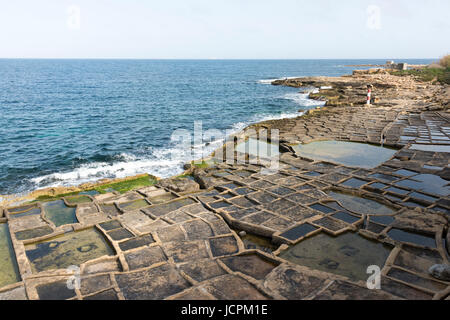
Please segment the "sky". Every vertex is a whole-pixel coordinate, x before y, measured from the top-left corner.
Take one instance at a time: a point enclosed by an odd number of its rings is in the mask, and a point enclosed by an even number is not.
[[[419,58],[438,58],[450,52],[450,0],[444,0],[281,0],[50,0],[0,0],[0,58],[117,58],[156,59],[294,59]]]

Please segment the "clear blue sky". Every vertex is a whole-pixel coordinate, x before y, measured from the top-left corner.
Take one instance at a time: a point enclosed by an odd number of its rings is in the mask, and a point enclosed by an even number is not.
[[[19,0],[5,1],[0,6],[0,58],[133,58],[242,59],[351,58],[437,58],[450,52],[450,0],[341,0],[178,0]]]

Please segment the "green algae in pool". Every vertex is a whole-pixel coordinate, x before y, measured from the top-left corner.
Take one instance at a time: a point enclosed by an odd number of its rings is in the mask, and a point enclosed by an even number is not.
[[[72,205],[83,203],[88,203],[93,201],[86,195],[78,195],[74,196],[66,197],[65,199],[67,202],[68,203]]]
[[[306,144],[301,144],[293,146],[294,151],[299,155],[303,157],[315,160],[330,161],[349,166],[367,168],[371,169],[388,160],[396,153],[396,150],[384,147],[361,143],[336,141],[318,141]]]
[[[268,143],[257,139],[250,138],[246,141],[241,143],[236,146],[236,151],[242,153],[247,154],[261,158],[270,158],[275,157],[279,155],[279,148],[277,145]]]
[[[15,255],[9,232],[8,227],[6,223],[0,223],[0,288],[13,283],[17,282],[21,280]]]
[[[106,255],[114,255],[113,250],[107,241],[100,232],[94,229],[89,229],[80,231],[73,232],[39,242],[31,244],[25,246],[26,254],[32,267],[32,272],[39,272],[47,270],[67,268],[72,265],[79,265],[90,260]]]
[[[55,225],[57,227],[67,224],[79,223],[76,217],[76,207],[70,207],[66,206],[63,200],[58,200],[56,201],[49,202],[42,204],[45,212],[45,216],[52,221]]]
[[[139,209],[150,206],[150,205],[146,200],[142,199],[141,200],[137,200],[125,203],[119,204],[119,206],[122,210],[127,211],[131,211]]]
[[[81,192],[78,194],[83,195],[87,195],[94,196],[99,194],[100,193],[96,190],[88,190],[86,191]]]
[[[326,193],[334,199],[338,201],[348,210],[354,212],[363,214],[380,215],[387,215],[392,214],[396,211],[394,209],[376,201],[357,196],[352,195],[347,193],[335,191],[330,191]]]
[[[280,257],[296,264],[306,266],[315,269],[340,275],[345,276],[354,281],[365,280],[370,276],[366,272],[368,267],[372,265],[378,265],[381,269],[390,253],[391,248],[382,244],[366,239],[355,233],[346,233],[337,237],[333,237],[321,232],[320,234],[306,239],[284,251],[280,255]]]

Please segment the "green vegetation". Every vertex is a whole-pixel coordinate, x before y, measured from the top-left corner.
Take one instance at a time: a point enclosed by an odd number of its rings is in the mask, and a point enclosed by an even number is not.
[[[417,69],[398,71],[391,71],[390,73],[393,75],[402,76],[406,76],[410,75],[415,77],[420,81],[436,83],[438,82],[448,84],[450,84],[450,54],[440,59],[439,64],[434,64],[422,69]]]
[[[33,201],[30,203],[39,201],[44,202],[50,201],[57,200],[61,199],[63,197],[70,196],[74,196],[78,194],[80,192],[69,192],[71,193],[59,194],[54,196],[48,195],[43,195],[38,197]]]
[[[92,201],[88,196],[84,195],[75,195],[77,196],[67,197],[66,200],[67,202],[72,205],[83,203],[87,203]]]
[[[193,162],[193,165],[198,168],[207,168],[211,165],[209,164],[204,160],[203,159],[201,163],[200,163],[196,161]]]
[[[447,55],[443,57],[439,62],[440,65],[445,68],[450,68],[450,55]]]
[[[102,185],[95,188],[93,189],[101,193],[106,193],[108,189],[113,189],[121,193],[124,193],[131,190],[142,187],[154,185],[157,181],[155,177],[148,175],[147,176],[141,177],[134,179],[118,182],[109,184]]]
[[[121,193],[124,193],[131,190],[142,187],[153,185],[157,182],[156,178],[150,175],[145,176],[134,179],[113,183],[101,185],[85,191],[96,191],[103,194],[108,192],[112,189]],[[38,197],[29,203],[40,201],[43,202],[58,200],[64,197],[76,196],[81,192],[73,192],[55,195],[56,196],[47,195],[43,195]],[[75,204],[80,203],[76,201],[78,200],[82,203],[87,197],[80,195],[80,198],[70,199],[73,200],[68,202]]]
[[[430,81],[434,83],[439,82],[443,83],[450,84],[450,67],[444,69],[442,68],[430,68],[418,69],[399,71],[394,71],[390,73],[398,76],[405,76],[410,75],[415,76],[418,80],[426,82],[430,82]]]

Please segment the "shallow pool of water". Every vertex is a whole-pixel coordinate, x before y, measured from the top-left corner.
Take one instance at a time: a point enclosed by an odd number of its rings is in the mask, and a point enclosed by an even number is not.
[[[275,157],[279,155],[279,149],[278,145],[272,144],[262,141],[255,139],[251,138],[246,141],[241,143],[236,146],[236,151],[258,157],[263,158],[270,158]]]
[[[441,152],[450,153],[450,146],[448,145],[442,145],[424,144],[412,144],[410,148],[408,149],[415,150],[424,151]]]
[[[125,203],[119,204],[119,207],[123,210],[127,211],[131,211],[147,207],[150,205],[146,200],[142,199],[143,200],[137,200]]]
[[[77,195],[75,196],[66,197],[65,199],[69,204],[74,205],[82,203],[88,203],[93,201],[86,195]]]
[[[32,267],[33,272],[39,272],[52,269],[57,269],[66,268],[72,265],[78,266],[82,263],[106,255],[113,255],[114,253],[112,248],[100,232],[94,229],[88,229],[82,231],[69,233],[43,241],[31,244],[25,246],[26,254]]]
[[[39,215],[41,214],[41,210],[40,208],[36,206],[37,207],[27,207],[25,211],[16,211],[18,210],[11,212],[10,210],[9,215],[11,219],[20,218],[26,216]]]
[[[99,194],[99,192],[95,190],[87,190],[89,191],[85,191],[78,193],[81,195],[87,195],[94,196]]]
[[[63,200],[58,200],[56,201],[48,202],[42,204],[45,212],[45,216],[49,219],[54,223],[56,227],[67,224],[79,223],[76,217],[76,207],[70,207],[66,206]]]
[[[370,275],[366,273],[368,267],[372,265],[378,265],[381,269],[390,253],[391,248],[380,243],[368,240],[357,234],[353,233],[346,233],[337,237],[330,236],[324,233],[319,234],[304,240],[281,253],[280,257],[297,264],[340,275],[345,276],[355,281],[361,280],[366,281]]]
[[[7,224],[5,223],[0,223],[0,288],[7,285],[20,281],[20,275],[19,273],[15,255],[10,236]]]
[[[263,237],[250,234],[246,234],[245,236],[241,237],[241,239],[243,242],[246,249],[258,249],[264,252],[266,252],[270,253],[276,250],[277,246],[271,242],[271,239]]]
[[[177,197],[171,193],[168,192],[164,194],[159,196],[153,197],[149,197],[150,202],[153,204],[157,204],[167,202],[171,200],[176,199]]]
[[[429,193],[444,196],[448,196],[450,193],[449,181],[446,180],[437,175],[429,174],[420,174],[411,178],[397,182],[396,185]]]
[[[435,238],[415,233],[402,230],[393,228],[388,232],[388,236],[395,240],[405,242],[411,243],[415,244],[432,248],[436,248],[436,245]]]
[[[359,213],[363,214],[380,215],[388,215],[394,213],[395,211],[394,209],[383,204],[379,202],[369,199],[357,196],[342,192],[334,191],[330,191],[326,193],[334,199],[338,201],[348,210]]]
[[[317,230],[318,228],[310,224],[306,223],[304,223],[289,230],[280,235],[280,236],[290,240],[295,240],[305,236],[306,235],[312,232]]]
[[[315,160],[330,161],[341,164],[354,167],[373,168],[390,159],[396,152],[396,150],[379,146],[361,143],[336,141],[320,141],[307,144],[301,144],[293,146],[294,151],[300,156]]]

